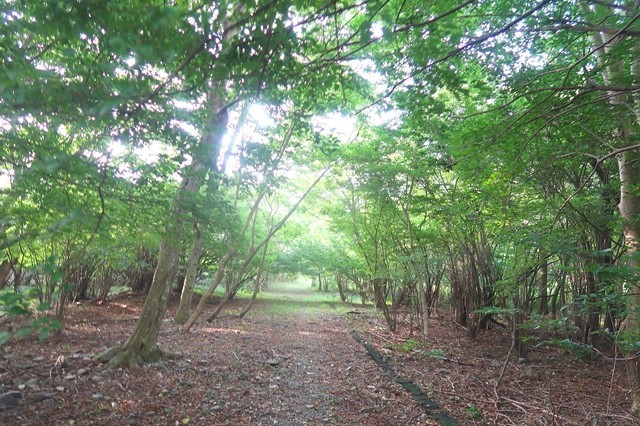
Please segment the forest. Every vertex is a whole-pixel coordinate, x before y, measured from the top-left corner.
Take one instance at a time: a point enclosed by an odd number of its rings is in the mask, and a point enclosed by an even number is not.
[[[552,354],[561,354],[587,376],[601,370],[607,414],[597,424],[638,424],[640,409],[640,0],[254,0],[247,2],[188,0],[5,0],[0,6],[0,348],[0,422],[11,418],[17,391],[8,383],[17,349],[43,351],[64,337],[86,342],[76,325],[112,314],[121,297],[139,304],[117,338],[103,340],[92,359],[112,374],[139,374],[150,366],[181,367],[181,348],[198,344],[202,331],[230,317],[261,330],[260,312],[283,282],[301,281],[345,317],[369,317],[357,327],[375,323],[380,347],[405,349],[447,336],[463,345],[493,345],[500,357],[484,402],[460,404],[458,420],[472,424],[574,424],[577,413],[563,419],[560,409],[517,403],[498,394],[511,372]],[[204,424],[175,413],[154,424]],[[220,424],[276,424],[242,417],[233,421],[218,417]],[[325,414],[309,424],[343,424]],[[452,361],[436,349],[425,358]],[[183,343],[162,344],[166,332]],[[65,364],[56,354],[55,369]]]

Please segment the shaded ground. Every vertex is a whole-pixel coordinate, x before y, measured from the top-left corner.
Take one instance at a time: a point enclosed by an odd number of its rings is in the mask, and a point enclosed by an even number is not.
[[[354,329],[385,357],[388,364],[400,375],[411,380],[461,424],[637,424],[626,411],[628,407],[622,365],[606,361],[586,364],[557,349],[545,348],[532,353],[530,362],[521,364],[514,360],[507,367],[502,381],[495,387],[508,351],[508,335],[500,330],[488,332],[472,342],[464,336],[464,332],[444,318],[433,320],[431,336],[426,343],[406,344],[412,333],[410,324],[402,321],[399,334],[387,333],[379,316],[373,310],[343,305],[327,296],[312,292],[305,283],[274,284],[245,320],[221,318],[212,323],[200,322],[188,336],[175,332],[168,319],[159,339],[163,348],[186,354],[183,359],[132,370],[105,370],[91,356],[124,340],[134,325],[144,298],[129,295],[100,306],[89,304],[71,307],[65,332],[42,343],[30,338],[6,344],[0,362],[0,392],[19,391],[18,406],[0,410],[0,424],[15,425],[113,424],[118,425],[277,425],[419,425],[437,424],[436,418],[426,412],[370,358],[364,347],[352,338],[349,332]],[[173,299],[167,318],[171,318],[176,306]],[[235,302],[229,309],[237,309],[246,302]]]

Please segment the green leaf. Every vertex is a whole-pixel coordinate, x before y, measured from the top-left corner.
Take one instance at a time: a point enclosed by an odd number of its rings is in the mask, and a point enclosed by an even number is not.
[[[38,330],[38,337],[40,341],[44,341],[49,335],[52,330],[51,328],[47,327],[43,327]]]
[[[50,309],[51,309],[51,303],[48,301],[44,301],[40,303],[39,303],[37,307],[37,310],[40,312],[46,311]]]
[[[27,336],[33,331],[32,327],[25,327],[16,331],[15,334],[16,337],[25,337]]]
[[[443,351],[439,349],[435,349],[431,350],[423,352],[424,357],[425,356],[437,358],[444,358],[445,356]]]
[[[1,333],[0,331],[0,346],[7,342],[10,338],[11,337],[10,333],[6,331],[2,331]]]
[[[25,315],[29,315],[30,311],[22,306],[18,305],[12,305],[5,309],[6,312],[11,316]]]

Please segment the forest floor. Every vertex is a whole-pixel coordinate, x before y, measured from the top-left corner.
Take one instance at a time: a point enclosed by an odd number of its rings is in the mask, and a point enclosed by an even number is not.
[[[629,415],[623,363],[605,359],[586,363],[559,349],[547,347],[533,350],[525,363],[512,356],[505,365],[510,343],[509,332],[497,327],[472,340],[446,316],[432,319],[430,337],[424,342],[405,316],[400,316],[398,333],[389,333],[381,316],[370,308],[340,303],[334,296],[313,291],[306,282],[272,284],[243,321],[228,316],[247,302],[239,298],[228,306],[227,315],[210,323],[198,322],[190,334],[177,333],[170,320],[176,309],[177,297],[172,298],[159,340],[162,348],[184,354],[183,358],[134,369],[109,370],[93,359],[96,354],[125,340],[133,327],[145,298],[139,295],[121,295],[101,305],[82,303],[69,308],[65,331],[42,342],[31,337],[9,342],[0,348],[0,393],[14,392],[17,398],[8,406],[0,406],[0,424],[13,425],[425,425],[447,424],[447,415],[460,425],[516,424],[603,425],[640,424]],[[399,383],[411,381],[438,405],[425,409]],[[354,340],[353,332],[385,359],[386,370],[376,363],[363,344]]]

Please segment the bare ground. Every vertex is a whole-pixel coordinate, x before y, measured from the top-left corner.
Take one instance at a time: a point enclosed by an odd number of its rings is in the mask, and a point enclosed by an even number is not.
[[[505,367],[509,343],[509,334],[500,329],[486,332],[473,341],[466,338],[464,332],[445,317],[433,319],[430,339],[416,345],[406,345],[407,339],[421,340],[408,321],[401,321],[398,334],[388,332],[378,314],[370,309],[319,300],[309,288],[290,285],[274,286],[243,321],[224,316],[210,324],[200,321],[189,335],[177,333],[167,319],[159,340],[162,348],[185,354],[184,358],[132,370],[106,370],[92,356],[125,340],[135,323],[144,298],[135,294],[119,297],[103,305],[82,304],[71,307],[64,332],[41,343],[34,337],[6,343],[0,361],[0,392],[19,391],[18,406],[0,408],[0,424],[15,425],[276,425],[437,425],[436,411],[427,413],[403,388],[371,359],[364,347],[349,335],[354,329],[371,344],[399,375],[412,381],[460,424],[640,425],[629,413],[623,363],[605,359],[592,363],[577,361],[572,355],[555,348],[536,349],[525,364],[512,357]],[[167,318],[172,318],[177,300],[172,299]],[[233,302],[227,311],[240,308],[246,301]],[[503,379],[497,382],[504,368]]]

